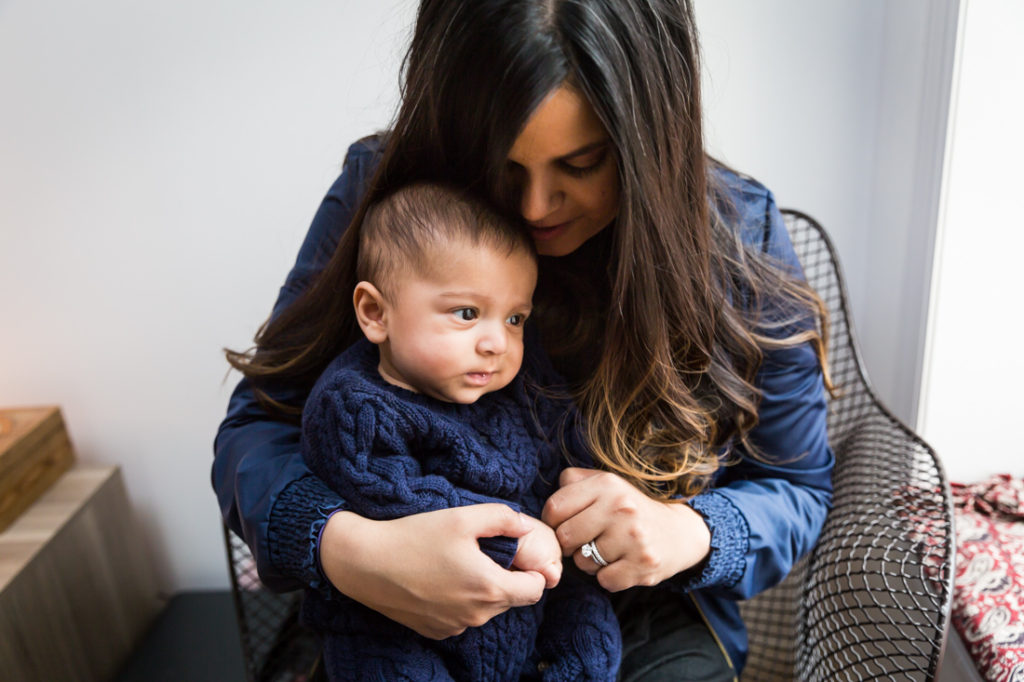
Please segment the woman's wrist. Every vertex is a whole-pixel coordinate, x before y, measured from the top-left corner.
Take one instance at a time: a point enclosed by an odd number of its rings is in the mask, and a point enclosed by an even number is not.
[[[685,589],[696,589],[711,586],[732,587],[742,576],[746,567],[746,557],[749,545],[749,529],[744,518],[728,497],[714,490],[709,490],[690,499],[685,505],[698,515],[709,530],[709,548],[703,560],[693,566],[691,570],[680,573]]]
[[[352,571],[346,570],[346,565],[355,557],[365,557],[368,547],[365,543],[371,525],[376,523],[349,511],[339,510],[330,515],[323,527],[320,534],[317,553],[321,572],[334,587],[343,594],[350,596],[351,585],[346,584],[346,578],[352,577]]]
[[[682,573],[706,562],[711,552],[711,530],[703,516],[687,504],[676,502],[665,502],[678,516],[682,529],[679,537],[685,538],[685,553],[681,568],[676,574]]]

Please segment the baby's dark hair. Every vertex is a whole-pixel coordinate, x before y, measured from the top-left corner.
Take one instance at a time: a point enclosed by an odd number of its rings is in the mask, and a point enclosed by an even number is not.
[[[451,187],[435,183],[415,183],[398,189],[370,206],[360,226],[360,239],[356,274],[358,280],[371,282],[386,296],[391,295],[390,288],[397,274],[411,267],[417,274],[427,274],[436,261],[435,256],[448,245],[467,241],[474,246],[483,245],[510,254],[520,250],[535,257],[534,245],[523,225],[502,215],[482,201]]]

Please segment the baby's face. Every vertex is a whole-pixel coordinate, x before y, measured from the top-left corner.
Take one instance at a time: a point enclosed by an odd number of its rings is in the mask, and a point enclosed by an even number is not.
[[[380,345],[380,374],[389,382],[444,401],[469,404],[488,392],[499,390],[510,383],[520,369],[523,353],[523,325],[530,311],[538,271],[533,256],[519,249],[509,254],[487,246],[458,243],[446,247],[435,259],[428,275],[409,273],[400,275],[388,288],[393,294],[387,308],[387,340]]]

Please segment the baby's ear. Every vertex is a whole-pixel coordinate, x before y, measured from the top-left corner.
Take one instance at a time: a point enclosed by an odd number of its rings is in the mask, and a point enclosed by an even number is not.
[[[388,321],[386,300],[379,290],[371,283],[361,280],[355,287],[353,295],[353,303],[357,320],[365,336],[371,343],[380,344],[387,340],[388,335],[387,330]]]

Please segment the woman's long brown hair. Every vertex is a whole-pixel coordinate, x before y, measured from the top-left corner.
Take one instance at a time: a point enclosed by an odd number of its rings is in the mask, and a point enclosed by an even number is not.
[[[620,474],[655,497],[690,496],[702,490],[739,444],[760,457],[747,435],[757,422],[759,396],[755,381],[765,350],[811,342],[824,368],[824,308],[809,287],[742,239],[728,189],[704,152],[697,34],[689,0],[423,0],[405,64],[401,107],[362,202],[326,268],[299,299],[261,328],[254,352],[228,352],[228,361],[252,381],[260,399],[276,413],[295,415],[317,376],[336,354],[359,336],[351,308],[359,227],[367,205],[397,187],[419,180],[453,183],[514,212],[517,198],[506,171],[506,154],[533,111],[553,89],[564,83],[579,90],[592,104],[616,147],[621,191],[616,222],[569,258],[542,258],[535,313],[552,360],[569,374],[588,443],[598,464]]]

